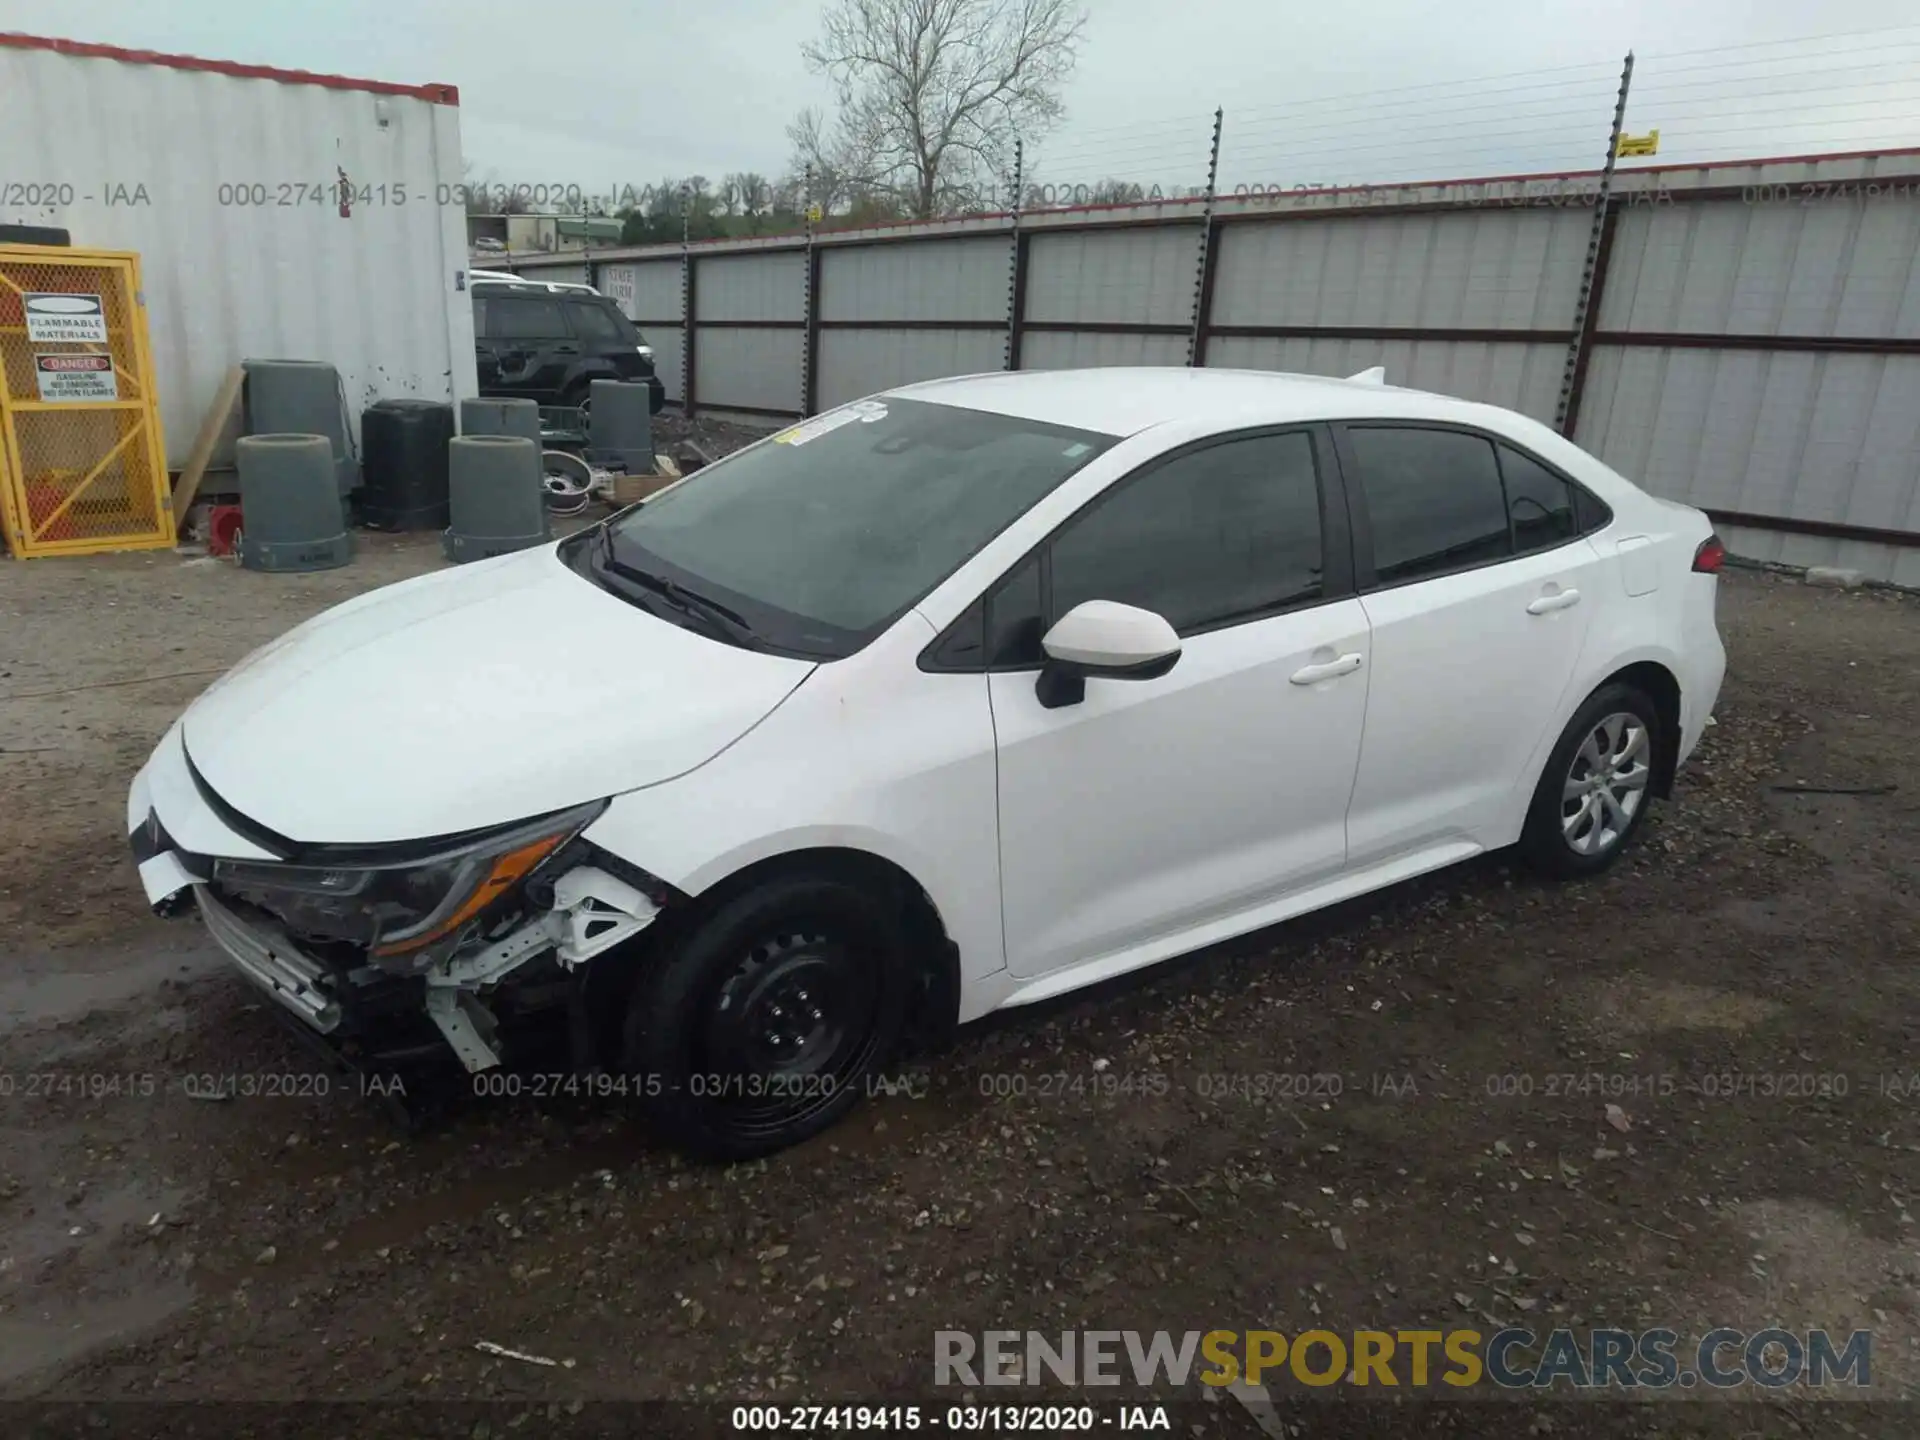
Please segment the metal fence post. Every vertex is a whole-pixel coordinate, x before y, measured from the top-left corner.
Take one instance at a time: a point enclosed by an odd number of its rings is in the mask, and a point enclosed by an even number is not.
[[[1019,369],[1028,258],[1026,240],[1022,227],[1024,149],[1022,140],[1016,136],[1012,177],[1009,272],[1008,319],[1003,369],[1010,371]]]
[[[804,171],[805,261],[803,285],[803,328],[801,406],[803,416],[812,416],[817,408],[817,354],[819,342],[819,317],[820,257],[815,244],[815,223],[813,213],[813,167],[809,162]]]
[[[1609,204],[1634,62],[1631,51],[1625,57],[1611,125],[1608,147],[1601,175],[1583,271],[1577,294],[1570,341],[1553,426],[1561,435],[1570,437],[1576,424],[1579,401],[1584,382],[1590,345],[1598,321],[1599,305],[1617,217]]]
[[[690,247],[690,224],[692,205],[692,188],[683,184],[682,282],[683,295],[682,316],[683,340],[682,350],[683,414],[691,420],[696,410],[695,379],[696,309],[696,291],[693,260]]]
[[[1215,274],[1216,224],[1214,216],[1224,112],[1223,108],[1217,108],[1213,120],[1208,175],[1203,209],[1195,292],[1186,365],[1193,367],[1204,365],[1206,344]]]

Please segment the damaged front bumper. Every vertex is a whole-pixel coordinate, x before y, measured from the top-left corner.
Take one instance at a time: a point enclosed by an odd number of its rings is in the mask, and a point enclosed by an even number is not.
[[[266,919],[245,917],[216,898],[208,885],[198,884],[191,890],[207,930],[220,947],[248,978],[318,1033],[329,1034],[339,1029],[343,1018],[342,1004],[330,991],[327,968],[302,953],[292,939]]]
[[[205,880],[192,883],[192,895],[210,935],[247,978],[315,1033],[364,1039],[400,1029],[393,1021],[423,1014],[468,1073],[487,1070],[503,1063],[498,1021],[489,997],[536,963],[564,975],[639,934],[659,915],[659,906],[636,887],[593,865],[578,865],[553,882],[553,907],[528,917],[497,939],[469,944],[412,976],[399,977],[368,963],[356,966],[330,962],[306,949],[265,912],[223,896]]]
[[[212,938],[248,979],[310,1033],[363,1056],[394,1048],[416,1052],[426,1023],[469,1073],[504,1063],[496,1002],[507,992],[538,988],[541,980],[565,983],[589,962],[634,938],[658,917],[661,901],[615,871],[630,869],[581,840],[556,851],[539,884],[508,900],[506,911],[421,954],[417,961],[378,962],[363,948],[305,938],[258,902],[224,890],[215,856],[270,863],[279,858],[235,830],[200,796],[175,783],[187,760],[175,727],[134,782],[129,797],[129,840],[148,902],[162,916],[197,908]],[[393,1048],[377,1042],[410,1039]]]

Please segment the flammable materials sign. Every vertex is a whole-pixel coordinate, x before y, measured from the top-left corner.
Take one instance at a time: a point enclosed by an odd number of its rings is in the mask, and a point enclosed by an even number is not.
[[[38,392],[42,403],[80,403],[118,400],[117,378],[111,356],[91,354],[36,354],[34,360]]]
[[[108,342],[108,329],[101,295],[88,293],[25,292],[22,297],[29,343],[67,342],[104,344]]]

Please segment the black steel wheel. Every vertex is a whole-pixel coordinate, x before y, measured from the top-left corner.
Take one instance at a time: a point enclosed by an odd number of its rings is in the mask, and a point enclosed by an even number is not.
[[[636,981],[627,1018],[626,1069],[661,1129],[679,1146],[708,1158],[741,1159],[778,1151],[825,1129],[856,1105],[899,1042],[909,981],[909,960],[897,916],[887,901],[836,877],[796,875],[771,879],[719,905],[666,953],[651,958]]]

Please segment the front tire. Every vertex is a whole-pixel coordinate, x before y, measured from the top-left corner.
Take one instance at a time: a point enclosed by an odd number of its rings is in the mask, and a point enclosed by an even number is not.
[[[1551,878],[1566,879],[1598,874],[1613,864],[1637,830],[1652,799],[1652,778],[1658,771],[1663,733],[1655,703],[1641,690],[1621,682],[1600,687],[1577,711],[1551,753],[1530,806],[1519,848],[1523,857],[1536,870]]]
[[[854,1107],[897,1048],[903,1025],[910,972],[907,945],[896,912],[843,880],[825,875],[792,875],[769,880],[718,905],[667,951],[647,962],[632,992],[625,1031],[626,1072],[648,1097],[653,1120],[671,1142],[703,1158],[740,1161],[787,1148],[827,1129]]]

